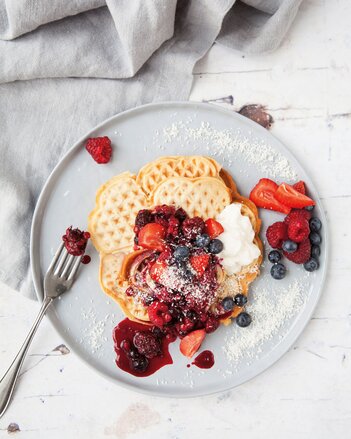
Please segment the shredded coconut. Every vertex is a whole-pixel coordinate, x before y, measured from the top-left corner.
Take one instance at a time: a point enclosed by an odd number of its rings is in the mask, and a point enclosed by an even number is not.
[[[160,131],[156,131],[153,141],[154,144],[158,143],[160,149],[164,150],[166,144],[173,144],[175,138],[182,143],[182,148],[186,145],[192,145],[194,152],[200,148],[199,144],[193,142],[201,142],[212,156],[217,157],[230,166],[235,159],[235,155],[239,154],[247,163],[254,165],[265,175],[272,178],[279,178],[289,181],[294,181],[297,177],[297,173],[291,166],[286,157],[264,141],[256,137],[252,136],[248,137],[243,134],[240,129],[233,130],[233,129],[218,130],[212,126],[209,122],[202,121],[196,128],[188,126],[194,121],[191,118],[186,121],[173,122],[170,126],[165,127]]]
[[[296,280],[286,288],[282,289],[279,293],[278,298],[271,290],[265,289],[260,289],[255,296],[253,303],[247,306],[247,310],[252,317],[252,324],[246,328],[239,328],[233,327],[234,331],[226,337],[223,349],[229,361],[234,364],[238,362],[243,357],[247,358],[249,363],[262,352],[262,348],[263,344],[273,338],[280,331],[280,338],[283,338],[285,334],[282,328],[287,320],[293,317],[304,304],[306,299],[306,287],[300,282]]]
[[[83,337],[79,342],[87,341],[91,349],[91,353],[95,353],[100,350],[104,343],[108,340],[104,333],[107,321],[110,319],[110,315],[108,313],[102,320],[98,320],[94,311],[93,308],[89,308],[87,311],[83,310],[81,314],[83,319],[88,321],[88,326],[84,329],[83,333]]]

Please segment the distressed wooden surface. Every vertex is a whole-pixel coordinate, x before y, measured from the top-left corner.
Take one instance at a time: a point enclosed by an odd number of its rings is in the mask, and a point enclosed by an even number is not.
[[[13,403],[0,422],[0,437],[53,438],[179,438],[243,437],[247,439],[260,437],[279,438],[310,438],[351,437],[351,307],[350,278],[351,269],[350,248],[351,181],[350,174],[351,150],[351,89],[350,82],[351,54],[351,32],[349,24],[351,4],[348,0],[304,0],[298,16],[281,48],[272,54],[248,57],[216,45],[196,68],[191,100],[207,100],[232,95],[234,104],[220,104],[238,110],[246,104],[262,104],[274,120],[271,129],[294,153],[310,174],[320,192],[329,221],[331,240],[331,256],[327,282],[322,298],[309,325],[293,348],[276,364],[260,376],[232,391],[212,396],[186,400],[162,399],[142,395],[114,386],[91,370],[64,346],[53,328],[45,320],[33,343]],[[4,371],[18,349],[38,309],[38,304],[25,299],[4,286],[0,286],[0,375]]]

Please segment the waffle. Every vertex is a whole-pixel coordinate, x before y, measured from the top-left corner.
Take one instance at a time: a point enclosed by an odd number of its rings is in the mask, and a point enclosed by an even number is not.
[[[140,302],[133,297],[130,297],[125,294],[125,291],[128,286],[128,282],[123,282],[119,280],[120,271],[127,251],[123,252],[118,252],[113,254],[101,255],[100,258],[100,263],[99,278],[101,287],[105,293],[118,303],[124,314],[131,320],[146,324],[149,322],[147,308]]]
[[[162,157],[145,165],[139,172],[137,176],[137,182],[148,195],[156,186],[172,177],[184,177],[188,178],[211,177],[219,178],[220,166],[217,162],[210,158],[202,156],[170,156],[166,157]]]
[[[231,203],[231,195],[230,191],[226,186],[219,178],[209,177],[205,177],[192,179],[183,177],[173,177],[159,184],[150,195],[153,205],[165,204],[174,205],[181,207],[187,212],[190,217],[199,216],[205,219],[215,216],[222,211],[224,207]]]
[[[137,297],[129,297],[125,292],[128,287],[128,282],[120,273],[126,259],[126,255],[132,251],[134,234],[133,229],[136,214],[142,209],[164,204],[175,205],[184,209],[190,217],[214,218],[231,202],[242,203],[241,213],[248,216],[255,232],[254,243],[261,249],[261,256],[247,266],[243,267],[240,273],[229,276],[223,273],[220,287],[217,293],[217,303],[227,296],[233,296],[239,293],[247,295],[250,283],[257,277],[262,259],[263,247],[258,235],[261,225],[256,206],[251,201],[240,194],[232,177],[213,159],[198,156],[188,157],[163,157],[144,166],[136,176],[126,172],[111,179],[98,189],[96,200],[96,206],[89,216],[88,227],[93,244],[100,253],[100,283],[104,292],[116,301],[129,319],[148,324],[149,322],[147,309]],[[235,317],[242,310],[236,307],[231,317]],[[231,319],[226,319],[222,323],[227,324]]]
[[[90,232],[92,241],[96,249],[101,253],[112,253],[116,251],[130,246],[133,241],[134,234],[133,229],[135,218],[139,210],[148,207],[148,202],[144,193],[140,187],[136,182],[135,176],[127,172],[125,172],[111,179],[99,188],[96,197],[96,205],[94,209],[90,214],[88,220],[88,231]]]

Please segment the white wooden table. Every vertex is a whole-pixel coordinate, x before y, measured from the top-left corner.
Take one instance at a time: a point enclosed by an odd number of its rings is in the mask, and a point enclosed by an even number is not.
[[[44,321],[30,351],[13,403],[0,421],[0,437],[8,437],[8,424],[16,423],[21,430],[11,435],[29,438],[93,438],[213,438],[310,438],[351,437],[351,259],[349,255],[351,247],[350,223],[351,207],[351,83],[350,79],[351,61],[351,2],[347,0],[305,0],[296,19],[281,48],[272,54],[257,56],[245,56],[216,45],[196,68],[191,100],[201,100],[233,95],[235,111],[247,103],[264,104],[275,120],[271,131],[286,144],[303,164],[318,187],[329,221],[331,236],[331,259],[327,283],[321,300],[310,323],[291,351],[270,369],[250,382],[232,391],[212,396],[186,400],[164,399],[142,395],[113,385],[89,369],[72,352],[53,350],[63,342],[48,322]],[[38,309],[38,304],[25,299],[1,284],[0,289],[0,375],[4,371],[18,349]]]

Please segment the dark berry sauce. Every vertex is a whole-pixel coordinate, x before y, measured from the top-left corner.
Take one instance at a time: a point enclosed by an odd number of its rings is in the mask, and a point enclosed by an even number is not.
[[[148,365],[144,371],[139,371],[133,368],[133,364],[126,352],[121,346],[122,342],[126,343],[126,340],[131,346],[133,343],[134,337],[136,333],[143,332],[152,333],[152,328],[146,325],[134,322],[127,318],[122,321],[114,328],[113,335],[115,352],[117,353],[116,363],[119,368],[137,377],[145,377],[151,375],[162,367],[168,364],[172,364],[173,362],[168,348],[171,341],[175,341],[168,337],[160,336],[160,341],[161,349],[159,355],[147,359]]]
[[[208,369],[212,367],[213,367],[214,363],[215,363],[214,356],[212,352],[208,350],[205,350],[197,356],[192,364],[200,368],[204,369]]]

